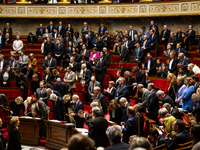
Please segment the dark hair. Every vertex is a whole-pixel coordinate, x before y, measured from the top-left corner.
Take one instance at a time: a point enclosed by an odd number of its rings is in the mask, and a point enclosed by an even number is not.
[[[138,66],[134,66],[132,70],[133,72],[137,72],[141,70],[140,69]]]
[[[195,74],[194,73],[191,77],[191,78],[196,80],[196,82],[199,82],[199,76]]]
[[[148,54],[152,56],[150,52],[149,52],[145,55],[149,55]]]
[[[71,70],[72,70],[72,67],[70,66],[66,67]]]
[[[77,31],[73,34],[76,36],[76,34],[79,38],[79,32]]]
[[[153,129],[149,130],[148,135],[152,135],[153,136],[158,135],[159,137],[159,134],[157,130],[158,129],[152,128]]]
[[[85,119],[88,123],[91,118],[92,120],[93,115],[91,114],[87,114],[85,118]]]
[[[95,47],[92,49],[97,51],[97,47]]]
[[[20,69],[16,69],[15,71],[14,69],[14,72],[20,74],[21,70]]]
[[[191,134],[193,134],[193,135],[196,139],[200,140],[200,133],[199,135],[200,131],[200,124],[195,124],[197,123],[193,124],[193,126],[191,128]]]
[[[33,104],[37,102],[38,100],[36,98],[32,98],[31,100],[31,104]]]
[[[138,42],[136,44],[142,45]]]
[[[105,55],[105,52],[103,51],[99,52],[104,54],[102,55]]]
[[[52,53],[48,53],[47,55],[51,55],[52,57]]]
[[[186,33],[183,32],[182,35],[183,33],[186,37]]]
[[[145,25],[144,27],[143,25],[142,29],[146,29]]]
[[[7,69],[8,67],[9,69],[10,65],[7,65],[4,70],[6,71]]]
[[[85,112],[81,109],[80,110],[79,109],[77,113],[81,114]]]
[[[21,50],[21,53],[22,51],[25,55],[25,50]]]
[[[179,128],[181,131],[184,130],[186,125],[185,124],[182,120],[178,119],[174,120],[176,121],[175,125],[178,126],[179,126]]]
[[[127,110],[131,115],[135,115],[135,108],[132,106],[128,106]]]

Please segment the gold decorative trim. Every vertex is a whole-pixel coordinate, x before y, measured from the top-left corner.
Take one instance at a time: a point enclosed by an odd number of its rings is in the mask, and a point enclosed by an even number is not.
[[[0,18],[121,18],[152,17],[175,16],[185,16],[200,15],[200,1],[192,0],[181,0],[183,1],[178,1],[156,2],[147,2],[133,3],[107,4],[103,3],[93,4],[67,4],[61,3],[63,4],[41,5],[18,4],[4,5],[0,5]],[[62,0],[62,2],[67,2],[70,0]],[[27,0],[20,0],[23,1]]]

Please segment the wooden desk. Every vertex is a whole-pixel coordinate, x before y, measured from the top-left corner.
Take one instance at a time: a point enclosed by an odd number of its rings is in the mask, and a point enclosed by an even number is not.
[[[54,122],[50,120],[49,121],[45,121],[46,124],[47,134],[45,147],[57,150],[59,150],[64,147],[68,147],[67,146],[69,139],[73,134],[77,133],[79,132],[75,129],[75,125],[67,125],[63,123],[58,122]]]
[[[20,123],[19,127],[18,129],[21,135],[21,142],[22,144],[33,145],[39,145],[39,140],[40,138],[39,133],[42,123],[42,119],[40,118],[35,118],[35,119],[31,117],[30,118],[28,117],[19,117]],[[12,117],[8,117],[8,120],[12,119],[10,118]],[[9,122],[9,130],[11,126]]]

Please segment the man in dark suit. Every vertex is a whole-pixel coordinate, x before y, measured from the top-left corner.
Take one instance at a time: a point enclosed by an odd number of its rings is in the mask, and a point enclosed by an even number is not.
[[[51,73],[52,71],[52,70],[57,68],[57,63],[56,59],[52,58],[52,54],[50,53],[48,53],[47,58],[44,62],[44,66],[45,70],[46,68],[50,69]]]
[[[53,35],[55,27],[56,26],[54,26],[52,21],[50,21],[49,26],[47,28],[49,32],[49,33]]]
[[[194,74],[190,77],[192,78],[191,81],[195,88],[194,91],[195,94],[196,92],[199,87],[199,76],[195,74]]]
[[[200,139],[200,133],[199,135],[200,131],[200,125],[198,124],[193,124],[190,130],[190,137],[192,138],[193,142],[190,146],[194,145],[198,143],[199,143]]]
[[[106,30],[107,32],[107,27],[105,27],[103,22],[101,22],[101,26],[99,27],[98,34],[100,34],[102,37],[104,34]]]
[[[94,92],[93,90],[94,94],[94,99],[93,97],[94,100],[97,99],[101,102],[101,104],[104,114],[107,114],[107,107],[105,98],[103,94],[101,94],[101,90],[100,87],[96,86],[95,88],[94,86]]]
[[[92,67],[94,74],[95,72],[96,80],[99,81],[102,85],[103,83],[103,82],[105,75],[105,71],[103,67],[103,66],[102,62],[101,64],[98,57],[94,57],[94,59],[95,65],[93,66]]]
[[[143,84],[144,87],[146,87],[146,77],[145,73],[141,70],[140,69],[138,66],[134,66],[136,67],[133,67],[132,71],[133,69],[133,71],[136,75],[136,83],[138,83],[134,85],[136,86],[138,84]]]
[[[42,38],[43,37],[43,33],[45,33],[45,29],[44,29],[42,24],[41,23],[38,29],[37,27],[36,34],[38,38]]]
[[[136,30],[134,30],[132,24],[129,28],[130,30],[128,32],[130,39],[130,41],[134,41],[134,35],[137,35],[138,34]]]
[[[177,133],[173,138],[174,139],[170,140],[168,138],[168,134],[165,129],[163,129],[161,128],[162,133],[164,137],[165,147],[166,145],[167,150],[170,150],[180,148],[179,145],[179,144],[183,144],[187,142],[191,141],[191,139],[188,131],[186,130],[185,129],[185,124],[182,120],[178,119],[176,119],[173,124],[172,126],[173,130]]]
[[[146,56],[146,54],[150,52],[151,45],[150,40],[149,41],[146,34],[145,36],[144,34],[143,39],[141,42],[141,47],[144,51],[144,56]]]
[[[57,66],[58,64],[60,67],[61,63],[61,58],[64,51],[64,48],[62,44],[61,46],[61,41],[59,40],[57,40],[57,43],[55,47],[54,48],[54,52],[55,58],[57,62]]]
[[[64,38],[64,43],[65,51],[67,47],[70,46],[72,46],[72,44],[70,45],[69,43],[71,40],[71,43],[73,39],[71,38],[68,31],[67,30],[66,35]]]
[[[164,25],[164,30],[161,31],[161,37],[160,35],[161,39],[161,44],[167,45],[168,40],[170,36],[170,30],[167,29],[167,25]]]
[[[8,106],[8,100],[5,94],[0,94],[0,101],[1,103],[0,104],[3,106]]]
[[[93,112],[94,119],[92,119],[89,125],[89,131],[88,136],[94,140],[95,142],[95,146],[98,147],[106,147],[106,143],[108,142],[107,137],[105,133],[107,129],[108,125],[108,124],[107,120],[102,117],[101,116],[100,108],[98,107],[93,107],[92,110],[92,114]]]
[[[49,37],[47,37],[47,41],[48,42],[44,43],[44,57],[46,58],[48,53],[54,54],[54,43],[52,42],[51,41]]]
[[[171,97],[170,96],[165,94],[164,91],[160,90],[159,89],[156,93],[156,95],[161,102],[162,100],[162,107],[165,103],[169,103],[172,107],[175,107],[175,105]]]
[[[88,30],[87,22],[84,22],[84,26],[83,26],[81,31],[82,35],[82,37],[84,37]]]
[[[115,97],[114,97],[116,101],[117,99],[118,103],[119,101],[122,97],[125,97],[129,102],[129,91],[128,87],[124,84],[125,80],[123,77],[120,77],[118,80],[119,85],[117,86],[116,91]]]
[[[53,39],[56,39],[58,36],[58,32],[56,27],[53,31],[52,35]]]
[[[9,34],[12,35],[12,28],[11,28],[9,23],[6,23],[6,26],[3,30],[3,32],[4,36],[6,33],[6,29],[9,29]]]
[[[94,32],[90,30],[92,29],[89,27],[87,32],[85,33],[88,34],[89,37],[91,41],[92,41],[92,40],[94,37]]]
[[[85,44],[87,49],[91,49],[92,46],[91,41],[92,40],[88,34],[85,34],[84,38],[83,39],[83,40]]]
[[[49,97],[51,94],[55,94],[56,96],[61,97],[60,93],[57,91],[50,89],[52,88],[48,88],[47,87],[46,92]]]
[[[50,112],[50,107],[49,107],[42,101],[36,99],[32,99],[31,102],[31,104],[35,106],[36,110],[36,111],[37,113],[36,113],[32,113],[34,117],[35,116],[37,115],[35,114],[40,113],[40,117],[44,119],[42,120],[47,120],[48,120],[48,119]],[[42,139],[44,139],[46,135],[46,126],[44,121],[42,123],[41,131],[40,129],[40,135]]]
[[[177,41],[176,37],[174,36],[174,32],[171,32],[170,34],[170,38],[168,40],[168,44],[171,45],[171,49],[174,50],[176,49],[176,45]]]
[[[6,60],[4,59],[4,55],[2,54],[0,54],[0,72],[2,72],[8,64]]]
[[[179,27],[177,30],[176,36],[177,42],[178,43],[180,43],[182,37],[182,33],[183,33]]]
[[[128,106],[132,106],[127,100],[125,97],[122,97],[119,101],[119,102],[124,109],[123,108],[122,122],[126,123],[124,122],[126,122],[128,118],[127,111]]]
[[[189,25],[188,29],[190,30],[186,31],[186,33],[189,39],[190,45],[195,45],[196,44],[195,39],[195,35],[196,33],[193,29],[193,25]]]
[[[2,30],[0,28],[0,48],[3,49],[4,49],[5,45],[5,36],[6,35],[2,34]]]
[[[129,106],[127,109],[128,120],[127,120],[125,124],[122,124],[122,131],[123,135],[122,140],[124,143],[128,143],[129,139],[130,136],[134,135],[138,135],[138,121],[135,115],[135,108],[133,106]]]
[[[190,62],[189,57],[188,59],[185,55],[184,57],[184,53],[179,53],[178,58],[179,56],[179,63],[176,65],[179,67],[185,67],[183,68],[187,69],[187,67]]]
[[[162,107],[162,108],[166,108],[168,111],[168,113],[175,117],[177,119],[181,119],[182,121],[182,114],[179,112],[180,111],[175,108],[172,108],[170,104],[169,103],[165,103]]]
[[[89,83],[88,90],[88,95],[90,100],[92,96],[93,98],[94,94],[94,87],[99,86],[97,87],[101,87],[101,83],[97,81],[96,80],[95,76],[93,76],[92,75],[91,80]]]
[[[28,37],[27,35],[27,40],[28,44],[37,44],[37,40],[36,36],[31,33],[29,33]]]
[[[144,67],[146,74],[147,72],[148,76],[155,76],[157,74],[156,67],[156,59],[153,57],[152,57],[150,53],[147,53],[147,59],[146,57]]]
[[[86,49],[86,45],[84,43],[82,46],[82,49],[80,53],[82,57],[83,60],[89,60],[90,52]]]
[[[156,30],[156,35],[158,33],[159,35],[159,29],[157,25],[155,25],[153,20],[149,23],[151,24],[149,30],[153,30],[154,27]]]
[[[6,150],[6,142],[3,135],[1,131],[0,132],[0,149],[2,150]],[[1,117],[0,120],[0,128],[2,128],[3,123]]]
[[[106,68],[108,68],[110,64],[111,60],[111,56],[106,47],[103,47],[103,51],[105,52],[105,56],[103,57],[107,58],[107,63]]]
[[[10,64],[11,68],[13,71],[19,68],[19,62],[20,61],[16,60],[16,56],[12,55],[11,56],[11,60],[9,62],[9,66]]]
[[[65,27],[63,26],[61,20],[59,23],[59,26],[57,26],[57,30],[61,35],[61,37],[63,37],[65,33]]]
[[[158,42],[158,37],[157,36],[154,32],[154,30],[150,30],[150,38],[149,36],[150,43],[151,47],[150,45],[150,50],[155,50],[155,47]]]
[[[175,51],[178,57],[179,53],[184,53],[185,55],[185,52],[183,48],[182,49],[180,43],[178,43],[177,42]]]
[[[148,132],[148,136],[152,143],[153,144],[151,144],[153,148],[161,145],[164,144],[164,136],[163,135],[159,135],[159,133],[157,129],[153,128]],[[163,147],[164,149],[164,146]]]
[[[141,48],[139,43],[136,43],[135,46],[135,48],[133,52],[133,56],[134,60],[138,62],[140,65],[142,63],[143,59],[143,52],[144,52],[142,48]]]
[[[157,119],[159,107],[159,102],[157,97],[156,96],[156,91],[154,89],[154,85],[153,83],[149,83],[147,89],[148,87],[148,89],[150,92],[147,98],[146,103],[146,116],[150,118],[151,119],[155,120],[157,123]]]
[[[108,36],[108,31],[105,31],[104,36],[102,36],[102,39],[104,43],[104,47],[108,47],[106,48],[111,49],[110,43],[111,39],[109,35]]]
[[[52,94],[51,93],[50,98],[52,101],[54,110],[56,115],[56,119],[62,121],[64,120],[64,112],[63,114],[64,111],[63,110],[64,106],[63,108],[64,104],[64,102],[62,98],[57,96],[56,94]]]
[[[82,84],[87,85],[89,84],[91,77],[91,72],[88,68],[87,70],[87,66],[85,63],[81,65],[81,69],[83,70],[83,79],[82,77],[81,82]],[[84,82],[85,83],[83,83],[83,82]]]
[[[121,138],[122,132],[120,128],[116,126],[111,126],[107,128],[106,133],[107,136],[109,140],[110,144],[110,146],[104,149],[107,150],[128,150],[130,145],[126,143],[122,143],[121,140]]]
[[[62,98],[65,94],[66,94],[68,90],[66,84],[65,83],[61,81],[61,78],[57,78],[57,82],[54,82],[53,90],[58,91]]]
[[[46,92],[46,88],[44,88],[44,83],[42,80],[40,83],[40,88],[36,89],[35,98],[37,98],[39,100],[44,101],[47,106],[47,104],[48,96]]]

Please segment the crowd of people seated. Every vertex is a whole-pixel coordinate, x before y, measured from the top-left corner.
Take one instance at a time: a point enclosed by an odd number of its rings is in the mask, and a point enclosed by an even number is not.
[[[87,22],[84,22],[81,32],[74,32],[71,23],[65,28],[61,21],[56,28],[51,21],[49,26],[45,29],[41,23],[36,31],[36,35],[30,33],[27,38],[28,44],[35,44],[38,40],[43,39],[44,41],[41,45],[41,54],[45,57],[42,62],[44,70],[42,78],[39,78],[37,60],[34,56],[34,52],[27,55],[19,35],[16,36],[16,40],[13,41],[13,51],[11,51],[8,60],[4,60],[4,54],[0,54],[0,78],[1,88],[10,87],[11,80],[16,80],[16,87],[23,88],[23,96],[16,97],[10,104],[6,103],[6,95],[1,95],[1,105],[8,106],[13,116],[27,115],[36,117],[39,112],[41,118],[47,120],[50,113],[49,101],[52,103],[55,115],[55,119],[75,123],[77,128],[83,128],[85,122],[89,129],[88,136],[94,141],[95,145],[88,139],[92,147],[103,147],[107,149],[132,149],[136,147],[142,147],[148,150],[163,144],[169,150],[182,147],[179,145],[192,141],[191,146],[193,146],[200,141],[200,127],[199,123],[200,119],[200,106],[199,99],[200,95],[199,80],[199,70],[198,65],[192,64],[186,55],[189,51],[189,45],[195,44],[195,32],[189,24],[189,31],[183,32],[179,29],[175,37],[165,24],[160,36],[158,27],[151,21],[149,32],[144,26],[139,33],[130,26],[130,30],[126,31],[124,36],[122,31],[116,32],[116,36],[113,39],[113,55],[120,55],[122,62],[129,62],[132,54],[134,59],[133,62],[138,62],[138,66],[135,66],[124,72],[118,69],[116,80],[107,82],[109,87],[105,88],[104,83],[105,76],[111,62],[111,38],[108,34],[108,30],[102,22],[96,34],[88,27]],[[74,93],[76,88],[76,82],[80,83],[87,94],[86,100],[92,108],[92,114],[85,113],[81,97]],[[157,75],[170,81],[166,91],[156,89],[149,77]],[[161,134],[154,128],[149,131],[147,139],[143,138],[145,135],[144,130],[144,115],[149,119],[153,120],[157,125],[164,125],[160,128]],[[164,44],[166,49],[162,54],[169,59],[165,62],[157,60],[152,56],[151,52],[156,50],[158,43]],[[182,114],[179,109],[189,116],[195,116],[196,123],[189,129],[184,122]],[[12,35],[12,29],[7,22],[2,35],[0,30],[1,45],[2,50],[7,40],[5,39],[7,31]],[[114,126],[108,127],[108,121],[103,117],[110,114],[110,121],[115,122],[119,127]],[[130,97],[138,98],[142,101],[132,106],[130,102]],[[46,125],[43,121],[41,133],[41,138],[45,138]],[[68,149],[77,145],[70,145],[78,137],[74,136],[69,143]],[[59,71],[65,71],[64,77],[61,77]],[[122,132],[123,134],[122,139],[123,143],[120,142]]]

